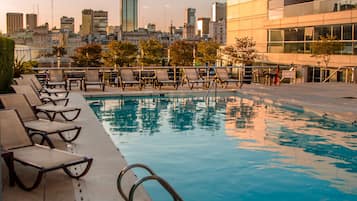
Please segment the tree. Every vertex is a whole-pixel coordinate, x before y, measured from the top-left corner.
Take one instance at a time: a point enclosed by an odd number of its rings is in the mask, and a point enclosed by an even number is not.
[[[134,63],[135,63],[137,55],[137,50],[138,52],[137,46],[129,42],[125,41],[112,41],[108,46],[109,49],[108,52],[104,53],[104,56],[105,64],[110,66],[114,66],[115,64],[122,67],[123,66],[129,66]]]
[[[102,65],[101,61],[102,55],[101,57],[102,50],[101,46],[97,44],[90,44],[76,49],[75,56],[72,57],[76,66],[81,67],[99,67]]]
[[[335,37],[327,36],[328,37],[322,36],[320,36],[320,40],[316,41],[311,44],[312,56],[312,57],[316,57],[321,59],[324,64],[325,71],[324,72],[324,76],[323,74],[324,80],[326,77],[326,69],[328,66],[330,61],[331,55],[338,53],[343,49],[343,44],[337,41]]]
[[[140,41],[140,45],[141,55],[140,62],[144,65],[154,65],[161,64],[164,54],[164,50],[163,46],[158,40],[154,39],[151,39],[143,41],[145,40]]]
[[[252,38],[247,37],[243,37],[241,38],[235,38],[235,43],[232,45],[228,46],[224,49],[224,53],[228,56],[230,62],[234,63],[233,64],[237,63],[241,63],[245,65],[251,65],[253,64],[256,57],[256,51],[255,47],[256,43],[254,42]]]
[[[192,66],[194,57],[193,56],[193,52],[194,46],[193,44],[186,41],[175,41],[170,47],[170,64],[178,66],[178,65],[185,66]]]
[[[219,48],[219,44],[213,41],[202,41],[197,44],[197,60],[202,64],[214,65],[215,64],[217,59],[218,59],[217,51]]]

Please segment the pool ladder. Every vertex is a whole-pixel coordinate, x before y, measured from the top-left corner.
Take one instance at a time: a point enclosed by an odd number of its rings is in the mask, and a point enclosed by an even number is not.
[[[120,194],[125,201],[133,201],[135,192],[140,185],[147,181],[157,181],[172,197],[174,201],[183,201],[183,200],[179,195],[167,181],[160,177],[151,169],[147,166],[143,164],[134,164],[128,166],[121,170],[121,171],[117,179],[117,188]],[[142,178],[136,181],[131,188],[129,193],[129,197],[126,196],[122,188],[121,182],[122,183],[123,176],[130,170],[135,168],[140,168],[146,170],[150,175]]]

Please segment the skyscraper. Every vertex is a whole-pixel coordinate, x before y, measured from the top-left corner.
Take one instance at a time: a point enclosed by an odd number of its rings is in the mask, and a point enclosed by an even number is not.
[[[19,31],[23,29],[23,14],[21,13],[7,13],[7,34],[11,34],[15,32]]]
[[[187,8],[185,11],[185,20],[183,34],[183,38],[186,39],[194,39],[196,34],[196,15],[195,17],[196,9],[194,8]]]
[[[215,22],[219,21],[227,19],[226,18],[226,14],[227,4],[225,3],[214,2],[212,5],[211,15],[212,17],[212,21]]]
[[[81,31],[80,29],[81,36],[87,36],[93,33],[93,15],[94,13],[92,9],[86,9],[82,11],[82,20]]]
[[[226,24],[227,12],[227,3],[222,3],[216,2],[212,4],[210,28],[210,33],[209,35],[212,39],[220,44],[225,44],[226,42],[226,30],[227,22]]]
[[[106,31],[108,24],[108,13],[107,11],[103,11],[99,10],[101,11],[94,11],[93,16],[93,32],[94,34],[103,35],[107,35],[107,31]]]
[[[37,14],[26,14],[26,29],[30,30],[34,30],[37,26]]]
[[[63,16],[60,21],[61,21],[61,25],[60,25],[61,30],[69,31],[70,32],[74,32],[75,19],[73,17],[69,17]]]
[[[196,9],[194,8],[187,8],[186,11],[186,16],[185,14],[186,19],[185,21],[187,25],[195,25],[196,21],[196,15],[195,17]]]
[[[197,35],[204,38],[204,37],[208,37],[209,33],[209,30],[210,18],[198,18],[197,23]]]
[[[138,0],[121,0],[121,21],[122,31],[125,32],[131,32],[137,29],[138,27]]]

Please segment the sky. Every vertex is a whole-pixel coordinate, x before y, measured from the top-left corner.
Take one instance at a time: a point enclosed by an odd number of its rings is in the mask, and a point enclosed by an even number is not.
[[[210,17],[211,13],[210,8],[211,3],[216,1],[214,0],[139,0],[139,26],[142,27],[149,23],[153,23],[157,25],[157,29],[167,31],[169,26],[172,21],[175,26],[182,26],[184,22],[184,16],[185,8],[192,7],[197,9],[196,13],[196,17]],[[109,12],[109,25],[119,25],[120,18],[119,5],[120,0],[53,0],[54,9],[53,20],[55,26],[59,27],[61,16],[75,17],[75,31],[78,32],[81,21],[81,11],[86,8],[90,8],[96,10],[104,10]],[[25,14],[28,13],[37,13],[39,9],[38,25],[48,22],[51,26],[52,21],[51,4],[51,0],[1,0],[0,13],[0,29],[2,33],[6,33],[6,12],[21,12]],[[24,18],[24,27],[26,22],[25,17]],[[215,0],[220,2],[223,0]]]

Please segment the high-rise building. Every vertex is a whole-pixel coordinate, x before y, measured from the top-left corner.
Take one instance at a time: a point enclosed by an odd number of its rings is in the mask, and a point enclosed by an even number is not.
[[[7,18],[7,34],[11,34],[19,31],[23,29],[23,14],[21,13],[8,13],[6,14]]]
[[[125,32],[131,32],[138,29],[138,0],[121,0],[121,23],[122,31]]]
[[[212,2],[212,6],[211,9],[212,7],[211,13],[212,21],[214,22],[221,21],[226,19],[226,14],[227,4],[225,3],[214,2],[213,4]]]
[[[93,14],[93,34],[95,34],[103,36],[107,35],[108,17],[108,13],[107,11],[103,11],[99,10],[101,11],[94,11]]]
[[[194,39],[196,34],[196,17],[195,12],[196,14],[196,9],[194,8],[187,8],[185,11],[185,21],[183,33],[183,38],[186,39]]]
[[[26,29],[30,30],[34,30],[37,26],[37,14],[26,14]]]
[[[210,18],[198,18],[197,21],[197,35],[203,38],[207,38],[209,34]]]
[[[74,32],[75,23],[75,19],[72,17],[63,16],[60,21],[61,21],[60,29],[66,31],[70,32]]]
[[[184,23],[183,32],[183,39],[186,39],[191,40],[196,38],[195,35],[196,37],[195,29],[195,25],[185,24]]]
[[[80,33],[82,37],[85,36],[87,36],[93,33],[93,19],[94,11],[91,9],[84,9],[82,12],[82,21]]]
[[[211,38],[218,43],[222,45],[226,43],[226,29],[227,25],[226,21],[227,15],[226,9],[227,11],[227,3],[220,3],[216,2],[212,4],[211,17],[209,36]]]
[[[194,8],[187,8],[186,10],[185,19],[185,23],[188,25],[195,25],[196,23],[196,17],[195,12],[196,14],[196,9]]]
[[[323,60],[312,56],[312,51],[311,44],[321,39],[321,37],[334,37],[343,47],[340,51],[336,51],[330,58],[328,65],[330,68],[327,73],[324,73],[325,69],[317,69],[310,68],[303,71],[307,75],[306,79],[309,81],[324,81],[324,75],[329,74],[333,80],[345,80],[343,74],[348,75],[348,73],[337,72],[338,67],[349,66],[355,66],[357,61],[357,18],[352,17],[357,15],[357,10],[354,9],[357,5],[356,1],[320,0],[263,0],[245,1],[227,0],[227,45],[233,44],[236,37],[251,37],[256,43],[256,49],[259,54],[258,58],[261,63],[272,63],[289,65],[292,64],[300,66],[323,66]]]

